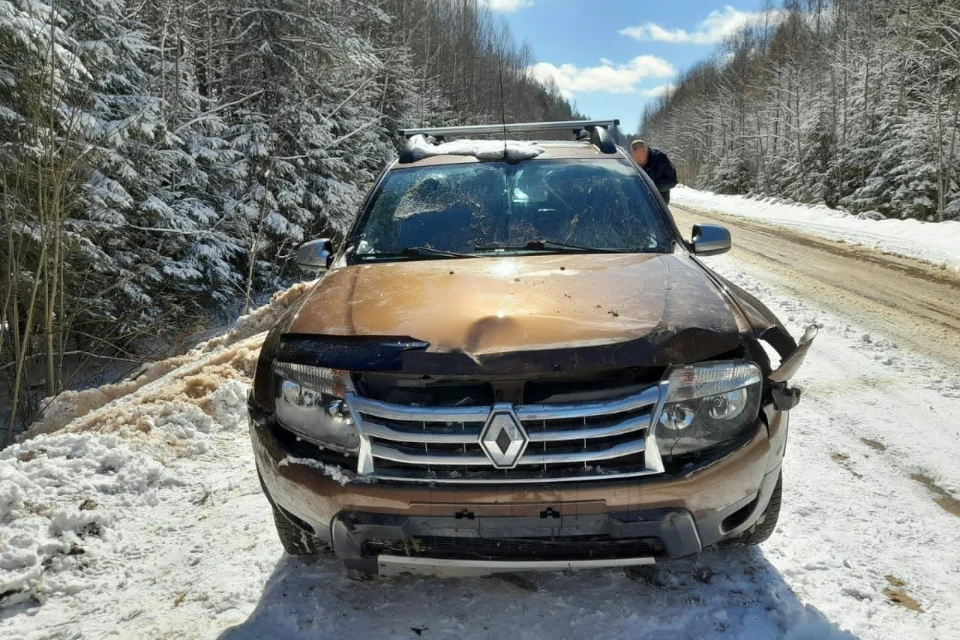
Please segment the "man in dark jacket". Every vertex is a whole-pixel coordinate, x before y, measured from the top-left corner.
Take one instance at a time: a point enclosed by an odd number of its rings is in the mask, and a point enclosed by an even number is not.
[[[634,160],[648,175],[655,184],[665,202],[669,205],[670,197],[670,190],[677,185],[676,170],[665,153],[658,149],[649,147],[644,141],[638,139],[631,143],[631,154]]]

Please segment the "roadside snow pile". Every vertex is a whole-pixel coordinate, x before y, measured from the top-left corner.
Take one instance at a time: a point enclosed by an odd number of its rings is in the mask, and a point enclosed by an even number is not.
[[[494,140],[458,140],[437,144],[430,144],[423,135],[415,135],[410,138],[410,154],[413,160],[420,160],[427,157],[445,155],[473,156],[484,161],[492,161],[507,160],[513,162],[529,159],[539,156],[545,149],[534,142]]]
[[[246,396],[265,331],[303,295],[312,283],[301,283],[274,295],[269,304],[238,320],[236,327],[182,355],[149,366],[136,379],[78,392],[64,393],[48,407],[44,419],[31,428],[25,441],[0,452],[0,609],[24,603],[41,604],[54,595],[73,595],[92,587],[107,594],[115,590],[116,584],[103,583],[135,552],[117,529],[125,517],[147,508],[162,508],[158,491],[182,486],[180,462],[203,463],[215,468],[219,458],[212,451],[237,444],[246,420]]]
[[[269,330],[287,311],[299,301],[317,281],[298,282],[287,289],[279,291],[272,296],[269,303],[258,308],[249,314],[241,317],[237,320],[235,327],[223,334],[198,345],[196,349],[207,351],[217,347],[228,346],[236,342]]]
[[[205,410],[212,408],[205,405],[210,393],[226,380],[252,376],[263,335],[284,313],[298,301],[314,283],[304,282],[274,294],[269,303],[238,319],[235,327],[229,331],[197,346],[188,353],[149,365],[136,378],[81,391],[67,391],[61,394],[44,409],[42,418],[33,424],[27,432],[27,437],[55,432],[76,421],[74,428],[81,429],[97,424],[103,429],[106,425],[99,410],[127,397],[137,395],[141,403],[172,398],[186,397]],[[149,422],[140,422],[138,428],[149,432]],[[171,388],[169,378],[176,381]]]
[[[125,541],[121,528],[150,526],[150,522],[136,523],[137,512],[154,507],[163,508],[164,490],[178,490],[186,484],[178,471],[180,460],[199,461],[215,468],[219,456],[210,453],[225,440],[234,443],[245,420],[245,382],[231,379],[208,397],[208,413],[186,399],[118,407],[97,414],[117,432],[108,434],[92,432],[42,435],[0,451],[0,609],[23,603],[43,604],[50,596],[70,596],[91,588],[109,593],[117,588],[110,580],[127,562],[140,541]],[[180,512],[174,508],[170,517],[177,518]]]
[[[960,271],[960,220],[935,223],[909,219],[885,219],[877,211],[855,215],[823,205],[807,205],[771,196],[742,196],[722,195],[678,185],[672,192],[672,204],[685,208],[758,219],[785,227],[799,230],[823,237],[871,247],[887,253],[918,259],[952,270]]]
[[[154,501],[157,487],[177,482],[157,460],[136,451],[116,437],[87,434],[64,434],[39,437],[0,451],[0,608],[28,601],[39,603],[56,594],[70,595],[86,588],[101,571],[100,560],[112,554],[113,539],[112,524],[117,512],[100,507],[104,495],[117,496],[127,509]]]

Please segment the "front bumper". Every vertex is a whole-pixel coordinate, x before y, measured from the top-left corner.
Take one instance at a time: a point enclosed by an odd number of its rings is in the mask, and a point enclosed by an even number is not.
[[[421,573],[449,575],[479,575],[500,572],[637,565],[694,554],[751,526],[765,509],[779,476],[787,429],[787,414],[768,410],[753,440],[722,459],[685,476],[660,475],[626,480],[520,485],[443,485],[350,481],[343,484],[335,469],[293,456],[270,421],[251,421],[250,431],[259,473],[268,499],[294,522],[324,540],[348,567],[382,575]],[[552,553],[548,541],[575,549],[569,553]]]
[[[657,558],[678,557],[698,553],[702,548],[695,522],[689,512],[675,509],[659,509],[642,512],[580,516],[559,516],[551,512],[531,517],[412,517],[367,513],[342,513],[335,518],[331,529],[333,549],[347,566],[371,573],[417,573],[481,575],[503,571],[651,564]]]

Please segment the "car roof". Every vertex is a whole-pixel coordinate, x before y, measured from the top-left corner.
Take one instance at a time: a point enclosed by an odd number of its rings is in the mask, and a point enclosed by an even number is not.
[[[595,145],[587,141],[535,141],[537,145],[543,148],[543,153],[534,158],[521,161],[525,162],[554,159],[621,159],[625,158],[625,152],[619,148],[616,154],[604,153]],[[453,164],[462,164],[484,162],[472,155],[431,155],[413,162],[406,162],[394,165],[394,169]]]

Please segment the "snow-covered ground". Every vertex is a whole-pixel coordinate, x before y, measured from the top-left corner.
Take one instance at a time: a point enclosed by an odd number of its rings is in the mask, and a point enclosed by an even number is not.
[[[759,218],[763,221],[832,239],[867,246],[884,252],[918,259],[960,272],[960,220],[935,223],[909,219],[872,219],[867,214],[854,215],[822,205],[808,205],[772,196],[744,196],[722,195],[678,185],[671,193],[671,202],[677,206],[751,218]]]
[[[960,468],[956,464],[960,430],[960,373],[902,350],[881,335],[869,335],[851,319],[829,315],[808,302],[787,299],[726,255],[709,263],[763,299],[797,334],[812,321],[824,326],[797,381],[806,391],[793,416],[784,473],[784,507],[776,534],[760,549],[715,552],[663,565],[654,584],[631,581],[620,570],[525,575],[521,578],[446,580],[410,577],[371,582],[353,582],[332,558],[300,559],[283,555],[256,478],[245,429],[244,393],[262,329],[303,290],[297,288],[228,334],[143,374],[146,380],[68,397],[36,437],[0,452],[0,636],[4,638],[118,637],[237,638],[541,638],[727,637],[738,638],[960,638]]]

